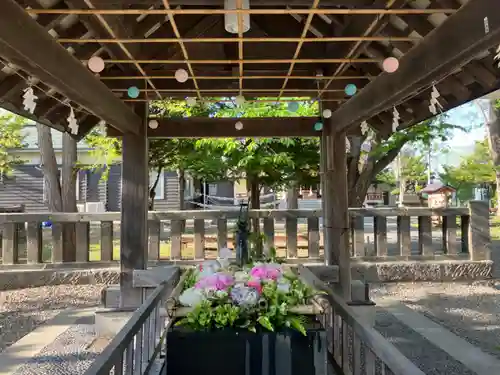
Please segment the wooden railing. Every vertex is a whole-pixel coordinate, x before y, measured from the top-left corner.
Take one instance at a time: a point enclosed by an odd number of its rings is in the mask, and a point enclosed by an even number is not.
[[[383,374],[402,375],[426,375],[400,352],[378,332],[364,321],[360,317],[344,300],[314,274],[314,268],[309,268],[299,265],[298,270],[300,277],[316,289],[325,293],[322,297],[325,303],[322,304],[326,311],[325,315],[321,317],[322,323],[327,332],[328,350],[330,359],[338,373],[345,374],[360,375],[364,374],[369,375]]]
[[[164,360],[160,359],[162,351],[165,347],[166,334],[169,326],[172,322],[166,316],[166,309],[167,299],[175,287],[181,282],[180,273],[176,271],[171,279],[158,285],[142,305],[136,310],[124,326],[96,359],[84,375],[107,375],[111,374],[118,375],[148,374],[155,366],[162,367]]]
[[[394,208],[350,209],[351,223],[351,254],[354,258],[372,261],[397,260],[462,259],[489,260],[489,214],[486,202],[471,202],[469,208],[430,209],[426,208]],[[118,260],[119,254],[120,212],[103,213],[0,213],[0,225],[3,229],[2,244],[2,263],[10,265],[20,263],[61,263],[63,251],[62,223],[76,223],[76,262]],[[215,257],[218,249],[222,247],[232,247],[238,211],[195,211],[149,212],[149,242],[148,257],[150,261],[164,260],[198,260]],[[249,217],[260,219],[261,231],[264,236],[264,252],[276,247],[278,256],[293,259],[321,260],[323,253],[323,237],[321,227],[321,210],[250,210]],[[439,217],[441,225],[433,227],[432,216]],[[412,232],[418,233],[416,241],[412,241]]]

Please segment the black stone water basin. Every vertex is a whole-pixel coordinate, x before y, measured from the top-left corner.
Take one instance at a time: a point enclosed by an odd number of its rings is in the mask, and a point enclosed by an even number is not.
[[[306,337],[295,330],[288,330],[281,332],[273,332],[263,331],[255,333],[244,330],[227,329],[208,331],[194,331],[188,328],[180,326],[171,328],[167,336],[166,375],[324,375],[328,375],[326,336],[325,330],[316,327],[308,329]]]

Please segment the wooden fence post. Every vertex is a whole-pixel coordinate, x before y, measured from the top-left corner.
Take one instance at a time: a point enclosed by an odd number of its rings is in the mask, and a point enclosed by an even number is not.
[[[491,254],[490,245],[491,243],[489,217],[489,204],[485,201],[469,201],[469,208],[470,215],[469,224],[469,229],[468,227],[469,234],[468,238],[470,258],[474,261],[489,260],[491,259]]]

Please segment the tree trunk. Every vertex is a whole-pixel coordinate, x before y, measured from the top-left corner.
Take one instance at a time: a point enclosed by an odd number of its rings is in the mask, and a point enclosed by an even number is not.
[[[51,212],[62,212],[63,208],[60,183],[56,157],[53,147],[51,129],[45,125],[37,124],[38,141],[38,145],[40,149],[41,162],[41,166],[44,178],[44,186],[46,193],[47,206]]]
[[[184,169],[179,169],[178,172],[178,179],[179,199],[179,206],[180,210],[185,210],[185,188],[186,184],[185,177],[185,173]]]
[[[497,169],[495,173],[496,177],[496,182],[497,190],[496,188],[497,211],[496,210],[497,216],[500,216],[500,147],[500,117],[498,111],[495,107],[495,100],[489,100],[488,113],[489,117],[485,115],[485,123],[488,134],[488,139],[489,147],[492,158],[493,163],[496,169]]]
[[[157,170],[157,172],[155,180],[152,186],[150,187],[149,192],[149,199],[148,210],[153,212],[154,208],[154,204],[156,193],[156,189],[160,180],[162,171],[163,171],[163,166],[159,166]]]
[[[295,183],[287,190],[287,209],[298,209],[298,202],[299,192],[297,187]]]
[[[78,169],[76,168],[77,158],[77,141],[71,137],[69,133],[64,133],[63,138],[62,176],[62,204],[64,212],[77,212],[76,191],[76,184]],[[63,225],[63,262],[72,262],[76,261],[76,227],[74,223],[68,223]]]
[[[250,196],[250,209],[260,209],[260,188],[258,178],[253,176],[247,177],[247,189]],[[259,220],[257,217],[256,219],[252,219],[252,228],[253,232],[257,234],[260,231]]]

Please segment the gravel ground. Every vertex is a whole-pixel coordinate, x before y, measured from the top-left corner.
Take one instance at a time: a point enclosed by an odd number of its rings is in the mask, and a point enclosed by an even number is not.
[[[12,375],[79,375],[85,372],[99,354],[100,350],[94,346],[90,345],[94,339],[94,317],[81,318],[74,326],[73,326],[57,337],[56,340],[48,345],[30,361],[16,370]]]
[[[407,306],[423,314],[430,319],[440,324],[449,330],[487,353],[500,358],[500,292],[492,282],[458,283],[432,283],[408,283],[386,284],[374,286],[373,297],[375,301],[382,299],[386,296],[396,297]]]
[[[86,307],[97,306],[100,301],[100,292],[103,287],[102,285],[61,285],[6,291],[0,292],[0,352],[17,341],[24,336],[46,321],[52,318],[61,311],[69,307]]]
[[[397,347],[399,351],[414,363],[427,375],[474,375],[475,373],[434,345],[422,336],[405,325],[398,320],[391,314],[380,309],[377,313],[375,328],[391,343]]]

